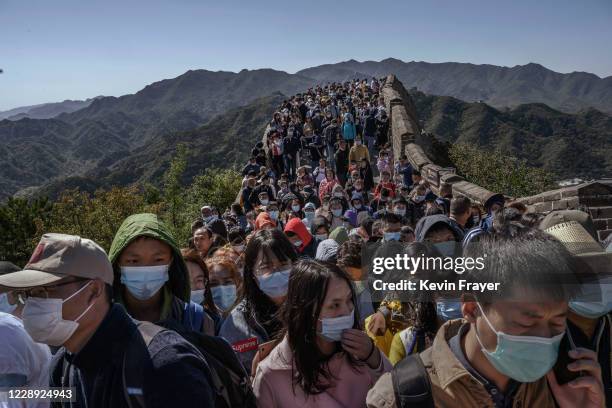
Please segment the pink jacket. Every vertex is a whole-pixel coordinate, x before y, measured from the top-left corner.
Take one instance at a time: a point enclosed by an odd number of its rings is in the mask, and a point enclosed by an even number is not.
[[[253,388],[257,401],[258,407],[273,408],[297,407],[304,408],[352,408],[365,407],[367,392],[376,382],[383,373],[391,371],[392,366],[385,356],[381,352],[381,365],[374,371],[365,365],[352,368],[344,353],[336,353],[329,362],[329,369],[332,375],[338,379],[335,385],[320,394],[306,396],[300,387],[296,386],[294,395],[291,375],[292,359],[292,353],[286,336],[278,346],[271,351],[268,357],[259,363],[253,384]]]

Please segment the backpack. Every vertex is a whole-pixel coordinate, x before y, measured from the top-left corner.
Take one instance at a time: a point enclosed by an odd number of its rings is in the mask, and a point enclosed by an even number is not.
[[[435,408],[434,404],[430,379],[421,359],[418,354],[412,354],[397,363],[394,367],[391,373],[393,387],[396,403],[397,408]]]
[[[138,329],[147,348],[156,334],[168,329],[175,331],[196,347],[209,367],[211,387],[214,391],[215,407],[238,408],[242,407],[249,408],[256,406],[255,397],[253,393],[247,373],[228,342],[220,337],[206,335],[200,332],[205,311],[202,306],[193,302],[187,302],[185,306],[182,324],[170,320],[163,322],[163,327],[146,322],[138,322]],[[124,362],[124,382],[128,401],[135,401],[139,404],[129,404],[134,408],[144,406],[142,398],[132,394],[130,390],[141,388],[137,385],[142,382],[142,365],[138,363],[143,361],[142,346],[139,352],[135,351],[127,353]],[[132,348],[137,342],[132,341],[130,347]],[[187,326],[192,330],[185,330]]]

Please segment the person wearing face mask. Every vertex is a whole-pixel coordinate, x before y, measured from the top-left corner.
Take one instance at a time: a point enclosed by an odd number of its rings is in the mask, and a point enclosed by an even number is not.
[[[168,228],[156,215],[146,213],[129,216],[120,226],[113,240],[108,256],[114,268],[114,287],[115,301],[123,305],[131,316],[142,321],[176,324],[188,331],[194,331],[210,334],[215,332],[213,319],[203,309],[200,305],[190,301],[191,296],[190,277],[189,272],[175,241]]]
[[[401,223],[404,225],[414,225],[415,221],[414,212],[413,206],[402,197],[398,197],[392,201],[392,212],[401,217]]]
[[[235,305],[242,285],[242,280],[238,272],[236,263],[231,258],[224,256],[215,256],[205,262],[210,272],[210,277],[209,284],[214,302],[222,315],[227,316]]]
[[[598,361],[601,367],[603,385],[606,393],[606,401],[612,401],[612,376],[611,372],[612,350],[612,283],[612,253],[606,253],[601,246],[583,225],[592,226],[592,221],[589,214],[576,212],[552,215],[543,221],[540,228],[564,244],[569,251],[575,256],[583,276],[582,293],[570,300],[566,335],[560,345],[560,353],[567,353],[572,349],[578,347],[589,349],[597,353]],[[558,363],[555,367],[555,372],[562,376],[564,371],[563,367],[559,367],[559,362],[565,360],[560,358]],[[563,221],[571,218],[575,220]]]
[[[342,199],[337,197],[333,197],[329,200],[328,207],[328,220],[331,231],[337,227],[344,225],[344,219],[343,215],[345,212],[346,207],[343,206]]]
[[[247,372],[251,374],[251,365],[259,346],[276,337],[282,326],[276,316],[280,305],[285,302],[291,267],[297,256],[294,246],[281,231],[274,229],[258,230],[249,241],[245,253],[245,264],[243,280],[243,290],[239,302],[225,319],[218,334],[230,343]]]
[[[310,229],[312,225],[313,221],[315,217],[316,206],[312,203],[308,202],[304,207],[304,217],[302,221],[307,228]]]
[[[304,218],[304,213],[302,210],[302,201],[298,198],[292,194],[289,194],[287,198],[283,201],[284,213],[290,212],[301,219]]]
[[[22,296],[17,295],[12,291],[4,292],[0,289],[0,383],[2,387],[47,387],[49,383],[48,371],[52,357],[51,352],[48,345],[35,342],[24,328],[21,318],[25,301]],[[10,262],[2,261],[0,265],[0,276],[22,270]],[[29,401],[27,407],[42,408],[50,406],[48,401]],[[22,407],[21,403],[9,403],[6,407]]]
[[[347,174],[349,170],[349,151],[347,147],[347,142],[343,139],[338,140],[338,147],[334,155],[335,169],[339,182],[344,186],[346,182]]]
[[[401,237],[401,229],[402,225],[401,221],[401,217],[394,213],[386,213],[382,218],[383,224],[382,228],[383,238],[382,242],[399,242]]]
[[[290,219],[283,231],[293,245],[299,257],[305,257],[313,259],[315,256],[317,248],[320,242],[317,238],[313,237],[299,218]]]
[[[354,145],[350,148],[349,153],[349,161],[354,161],[358,163],[365,159],[368,163],[370,160],[370,155],[367,146],[363,145],[361,138],[357,138]]]
[[[461,230],[447,217],[438,213],[437,215],[427,216],[420,219],[415,228],[415,237],[417,242],[426,242],[432,244],[443,256],[453,256],[458,249],[457,243],[461,241]]]
[[[328,167],[325,171],[325,179],[322,180],[319,186],[319,199],[322,200],[325,195],[331,195],[335,186],[339,184],[336,178],[334,170]]]
[[[358,192],[353,192],[352,194],[350,203],[351,207],[343,214],[349,221],[350,225],[354,228],[360,225],[363,219],[368,218],[371,214],[371,209],[363,204],[363,195]]]
[[[213,327],[208,326],[206,334],[213,335],[217,332],[221,321],[221,317],[217,306],[214,302],[213,295],[209,286],[209,269],[206,264],[196,251],[189,249],[182,249],[181,253],[189,272],[191,292],[190,300],[195,303],[202,306],[214,323]]]
[[[503,290],[463,295],[462,310],[464,320],[451,320],[442,325],[435,337],[432,346],[417,356],[405,359],[396,365],[392,373],[382,376],[368,394],[367,407],[403,407],[396,395],[410,395],[417,390],[408,383],[394,389],[393,383],[408,372],[417,373],[412,385],[425,381],[429,384],[421,394],[421,402],[438,407],[568,407],[603,407],[605,403],[600,367],[593,351],[578,348],[569,353],[574,362],[566,369],[576,373],[582,371],[583,375],[569,383],[560,385],[552,369],[558,357],[559,344],[564,335],[568,300],[575,292],[578,277],[572,257],[561,243],[534,229],[525,229],[517,235],[491,233],[467,248],[464,257],[484,258],[484,268],[465,277],[476,282],[499,282]],[[563,276],[564,280],[549,278],[553,275]]]
[[[322,216],[316,216],[313,220],[309,230],[312,236],[316,237],[320,241],[324,240],[328,238],[330,233],[329,224],[328,220]]]
[[[104,250],[93,241],[76,236],[60,234],[44,234],[24,270],[0,276],[0,286],[9,288],[25,300],[22,318],[24,327],[33,340],[59,348],[48,370],[47,386],[67,388],[73,387],[75,400],[69,404],[74,407],[124,407],[135,406],[136,393],[146,407],[164,407],[176,404],[183,406],[195,406],[193,401],[213,407],[213,391],[208,380],[210,373],[207,364],[196,349],[175,332],[168,330],[157,332],[146,346],[139,328],[122,306],[113,302],[113,269]],[[139,356],[138,362],[129,369],[124,362],[128,354]],[[125,372],[138,373],[139,381],[134,383],[134,377],[124,377]]]
[[[294,267],[285,304],[281,311],[283,327],[280,341],[257,367],[253,388],[259,407],[328,407],[332,408],[364,406],[367,388],[392,367],[361,329],[359,323],[355,318],[355,296],[349,277],[339,268],[332,264],[309,260],[302,260]]]
[[[339,247],[337,257],[337,264],[349,275],[354,286],[356,297],[356,303],[359,316],[355,316],[363,328],[366,318],[374,313],[374,309],[370,289],[368,285],[368,278],[367,269],[362,267],[362,251],[364,243],[363,240],[347,240]]]
[[[210,206],[210,205],[206,205],[201,208],[201,214],[204,224],[207,224],[213,221],[218,218],[218,215],[213,211],[213,207]]]
[[[465,234],[463,241],[463,246],[465,247],[470,243],[479,239],[483,235],[489,233],[492,228],[495,215],[498,210],[502,210],[504,207],[505,199],[503,194],[491,193],[485,201],[484,206],[487,215],[481,219],[480,223]]]

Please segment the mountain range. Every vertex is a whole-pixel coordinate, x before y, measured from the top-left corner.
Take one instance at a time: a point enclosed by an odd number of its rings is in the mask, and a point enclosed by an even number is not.
[[[20,107],[0,112],[0,120],[6,119],[11,120],[17,120],[25,118],[38,119],[50,119],[62,113],[70,113],[89,106],[93,101],[103,97],[99,96],[94,98],[90,98],[85,100],[66,100],[62,102],[47,103],[29,106]]]
[[[406,87],[416,87],[421,91],[430,94],[454,97],[469,102],[482,101],[494,107],[512,107],[528,103],[543,103],[562,111],[573,113],[591,107],[612,114],[612,76],[601,78],[591,73],[579,72],[564,74],[555,72],[535,63],[506,67],[485,64],[481,65],[449,62],[447,63],[407,62],[392,58],[379,61],[368,61],[360,62],[352,60],[334,64],[323,65],[299,71],[296,73],[321,81],[335,80],[340,81],[360,77],[383,76],[393,72]]]
[[[526,157],[531,164],[549,168],[556,177],[610,174],[612,153],[610,116],[590,108],[597,95],[607,95],[610,78],[601,79],[590,74],[558,74],[539,66],[534,71],[546,70],[546,77],[560,76],[564,85],[583,77],[583,85],[574,87],[582,96],[573,103],[579,114],[564,113],[542,104],[569,106],[563,90],[569,86],[558,87],[556,95],[550,86],[540,94],[534,91],[524,98],[530,105],[497,109],[484,103],[469,103],[487,93],[491,101],[510,101],[499,106],[513,106],[523,102],[520,87],[528,88],[530,83],[542,82],[540,89],[548,82],[524,73],[522,83],[516,71],[530,72],[535,68],[530,66],[509,68],[463,64],[404,63],[398,60],[389,59],[378,62],[346,62],[307,69],[294,74],[269,69],[243,70],[238,73],[194,70],[172,79],[166,79],[147,86],[137,93],[118,97],[101,97],[91,100],[84,108],[41,119],[0,120],[0,200],[12,195],[48,194],[54,196],[64,188],[78,186],[89,191],[102,186],[149,181],[157,184],[178,142],[190,146],[189,174],[194,175],[210,166],[227,167],[244,163],[254,142],[260,138],[266,122],[285,95],[292,95],[316,84],[330,81],[396,74],[412,92],[426,129],[449,141],[467,141],[490,147],[500,147],[519,157]],[[516,78],[491,91],[495,76]],[[410,75],[417,75],[418,69],[432,72],[420,82],[411,80]],[[576,158],[575,154],[581,154],[588,159],[577,164],[567,160]],[[601,97],[600,109],[606,111],[605,102],[612,103],[612,98]],[[504,94],[504,87],[512,89],[516,99]],[[489,72],[480,82],[475,78],[479,72]],[[448,77],[443,81],[434,79],[444,72]],[[451,96],[462,89],[466,92],[457,98]],[[28,112],[12,112],[11,117]],[[448,96],[437,96],[430,93],[441,93]],[[471,86],[459,85],[467,81]]]

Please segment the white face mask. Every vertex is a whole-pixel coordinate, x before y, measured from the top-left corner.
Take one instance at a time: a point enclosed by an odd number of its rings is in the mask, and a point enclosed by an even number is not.
[[[322,233],[324,234],[316,234],[315,237],[320,240],[324,240],[328,238],[328,234]]]
[[[27,299],[23,312],[23,324],[25,329],[34,341],[52,346],[58,347],[64,344],[74,333],[78,327],[78,322],[93,306],[95,302],[88,306],[74,321],[70,320],[64,320],[62,313],[62,305],[85,289],[91,282],[90,280],[88,283],[64,300],[56,298],[41,298],[31,297]]]
[[[18,305],[17,304],[13,305],[9,304],[8,299],[8,294],[6,293],[2,293],[4,294],[0,294],[0,312],[2,312],[10,314],[14,312]]]
[[[299,212],[301,208],[299,204],[297,205],[292,205],[291,207],[292,211],[297,212]]]
[[[149,299],[157,293],[169,279],[168,272],[170,264],[166,265],[146,266],[121,267],[121,282],[136,299],[143,300]]]
[[[260,199],[260,203],[263,205],[267,205],[269,203],[269,199]]]
[[[354,324],[354,310],[347,315],[334,318],[326,318],[320,319],[321,323],[321,331],[319,334],[324,338],[329,341],[341,341],[342,332],[347,329],[351,329]]]
[[[197,290],[192,290],[191,293],[191,301],[198,304],[202,304],[204,300],[204,289],[201,289]]]

